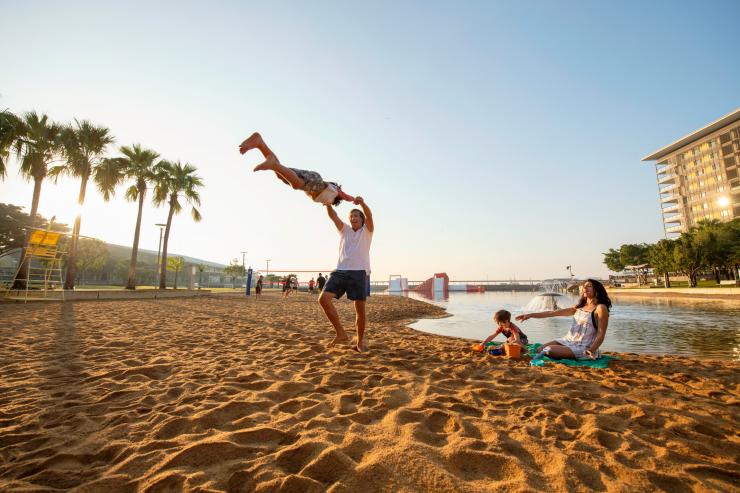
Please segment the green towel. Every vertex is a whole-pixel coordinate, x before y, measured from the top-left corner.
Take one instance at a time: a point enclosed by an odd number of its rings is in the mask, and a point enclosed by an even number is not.
[[[603,369],[608,367],[609,360],[616,358],[606,355],[602,355],[601,357],[595,360],[587,359],[589,360],[563,359],[553,359],[546,356],[539,360],[530,362],[530,365],[539,367],[543,366],[546,361],[563,364],[574,367],[587,367]],[[534,357],[537,353],[537,349],[543,344],[536,344],[538,343],[528,345],[529,356]]]

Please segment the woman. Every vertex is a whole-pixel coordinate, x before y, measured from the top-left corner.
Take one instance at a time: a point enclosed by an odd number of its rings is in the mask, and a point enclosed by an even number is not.
[[[610,308],[612,304],[604,287],[599,281],[589,279],[582,285],[582,295],[578,303],[572,307],[558,310],[520,315],[516,317],[516,321],[525,321],[530,318],[545,318],[561,316],[571,316],[575,317],[568,333],[565,337],[542,344],[535,358],[546,356],[557,359],[596,359],[600,357],[599,348],[603,342],[608,324]]]

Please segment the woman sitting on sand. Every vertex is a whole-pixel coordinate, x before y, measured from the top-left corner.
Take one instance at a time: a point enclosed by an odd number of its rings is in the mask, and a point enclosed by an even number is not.
[[[603,342],[608,324],[610,308],[612,304],[604,287],[599,281],[587,279],[582,286],[582,295],[578,303],[572,307],[558,310],[520,315],[516,317],[517,321],[525,321],[531,318],[545,318],[561,316],[574,316],[569,332],[565,337],[541,345],[535,358],[546,356],[556,359],[596,359],[600,357],[599,348]]]
[[[280,180],[298,190],[302,190],[316,202],[326,205],[337,205],[343,200],[353,202],[355,198],[341,191],[341,186],[333,182],[327,182],[323,180],[320,174],[314,171],[303,170],[284,166],[280,163],[277,157],[265,143],[260,134],[255,132],[239,145],[240,154],[245,154],[248,150],[258,148],[266,160],[255,167],[253,171],[268,170],[273,170]]]

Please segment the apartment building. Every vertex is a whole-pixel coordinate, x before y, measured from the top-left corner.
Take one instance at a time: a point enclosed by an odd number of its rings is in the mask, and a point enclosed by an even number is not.
[[[686,231],[703,219],[717,219],[725,222],[740,216],[740,177],[737,170],[740,160],[740,108],[731,113],[688,135],[644,157],[642,161],[655,162],[659,201],[666,237],[674,237]]]

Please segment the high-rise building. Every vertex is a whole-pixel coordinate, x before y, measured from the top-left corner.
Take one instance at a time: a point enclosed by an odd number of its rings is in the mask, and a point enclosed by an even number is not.
[[[655,161],[660,207],[666,237],[678,235],[686,231],[703,219],[714,219],[725,221],[740,217],[740,178],[738,171],[740,160],[740,108],[731,113],[688,135],[644,157],[642,161]]]

